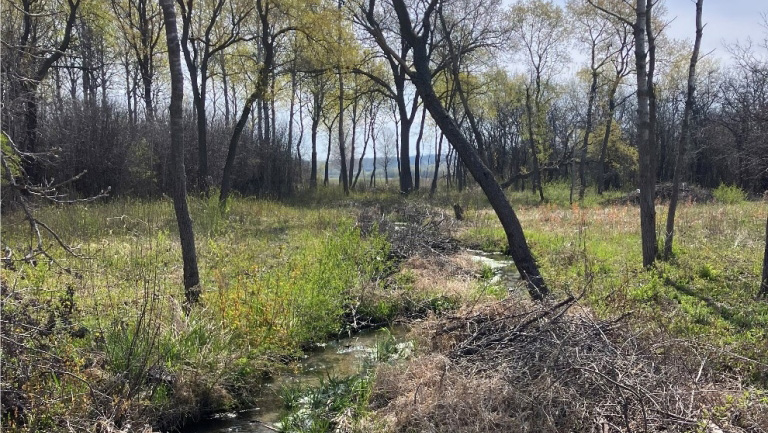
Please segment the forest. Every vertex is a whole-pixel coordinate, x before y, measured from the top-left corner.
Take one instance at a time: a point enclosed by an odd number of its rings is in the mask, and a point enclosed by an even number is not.
[[[694,19],[682,24],[663,0],[2,0],[0,41],[2,173],[0,251],[0,428],[13,432],[412,432],[523,432],[768,432],[768,12],[752,18],[764,29],[709,53],[701,40],[724,38],[708,28],[708,2],[685,1]],[[672,24],[688,29],[685,39],[673,37]]]

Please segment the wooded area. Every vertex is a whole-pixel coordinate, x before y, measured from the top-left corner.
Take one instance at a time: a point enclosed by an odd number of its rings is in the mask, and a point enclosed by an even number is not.
[[[634,6],[623,2],[571,2],[565,7],[533,0],[506,7],[497,1],[474,3],[467,0],[443,3],[424,17],[431,28],[428,65],[436,95],[496,179],[505,187],[539,189],[542,181],[573,181],[580,197],[587,185],[600,190],[634,187],[639,173],[654,177],[646,181],[672,182],[678,158],[680,181],[711,188],[726,182],[758,195],[768,187],[764,154],[766,66],[764,42],[729,47],[730,58],[703,57],[693,83],[696,90],[688,122],[693,132],[677,158],[685,107],[691,44],[666,38],[664,6],[649,10],[646,29],[653,46],[649,78],[653,81],[655,170],[638,169],[637,156],[644,130],[635,123],[634,53],[645,54],[645,43],[633,44],[640,34]],[[464,187],[468,172],[452,148],[430,163],[428,173],[419,157],[417,176],[408,156],[438,153],[439,136],[410,77],[412,46],[402,41],[394,9],[386,3],[209,0],[177,2],[185,79],[184,136],[186,174],[195,191],[206,192],[213,186],[228,194],[230,187],[246,195],[281,197],[318,184],[318,172],[338,173],[340,188],[368,188],[384,170],[359,182],[363,156],[376,158],[374,168],[395,157],[401,192],[423,188],[421,180],[442,179],[448,187]],[[170,148],[165,134],[170,86],[163,22],[158,4],[150,0],[105,1],[8,1],[3,11],[3,126],[22,152],[54,154],[34,164],[31,179],[66,179],[87,170],[70,188],[84,197],[111,187],[112,195],[155,196],[170,191]],[[415,20],[426,10],[417,1],[409,7]],[[382,41],[393,47],[382,51]]]

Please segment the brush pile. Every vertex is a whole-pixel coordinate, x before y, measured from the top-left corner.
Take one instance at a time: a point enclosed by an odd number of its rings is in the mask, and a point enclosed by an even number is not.
[[[707,203],[713,201],[713,194],[711,190],[693,185],[685,183],[680,184],[678,200],[682,203]],[[670,200],[675,187],[670,183],[664,183],[656,185],[655,194],[655,201],[662,203],[668,203]],[[639,190],[635,190],[622,197],[606,201],[606,204],[613,205],[639,205],[640,199],[640,195]]]
[[[397,260],[402,260],[419,255],[423,257],[434,255],[449,254],[457,252],[459,248],[457,241],[452,237],[452,226],[456,221],[442,210],[423,205],[411,204],[403,204],[387,212],[378,207],[367,208],[360,212],[357,224],[364,235],[376,230],[385,237],[390,244],[390,255]]]
[[[734,359],[704,344],[667,338],[654,331],[637,331],[624,316],[611,320],[598,320],[570,297],[564,301],[546,306],[512,299],[431,322],[423,332],[430,352],[406,366],[381,367],[371,402],[393,431],[452,432],[481,432],[504,431],[527,432],[681,432],[685,431],[718,432],[768,432],[768,404],[764,392],[751,390],[743,385],[743,371],[765,369],[764,365]]]

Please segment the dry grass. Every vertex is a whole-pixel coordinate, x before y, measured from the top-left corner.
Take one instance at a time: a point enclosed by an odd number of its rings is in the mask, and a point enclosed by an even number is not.
[[[634,331],[623,319],[601,320],[572,300],[544,307],[521,301],[510,300],[463,311],[457,315],[427,322],[418,332],[427,353],[404,366],[382,366],[378,371],[372,405],[389,432],[563,432],[699,431],[768,432],[768,400],[759,392],[745,388],[740,381],[739,363],[720,351],[705,345],[669,337],[656,330]]]

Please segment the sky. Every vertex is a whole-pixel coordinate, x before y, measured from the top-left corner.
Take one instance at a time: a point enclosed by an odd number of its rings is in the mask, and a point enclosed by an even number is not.
[[[764,40],[768,32],[762,25],[763,21],[761,14],[768,13],[768,3],[764,0],[704,0],[702,17],[705,25],[702,42],[702,54],[707,53],[726,61],[730,56],[723,44],[745,43],[749,37],[756,43]],[[668,34],[677,39],[688,39],[693,40],[695,29],[695,4],[693,0],[666,0],[667,14],[668,19],[674,19],[669,26]]]

